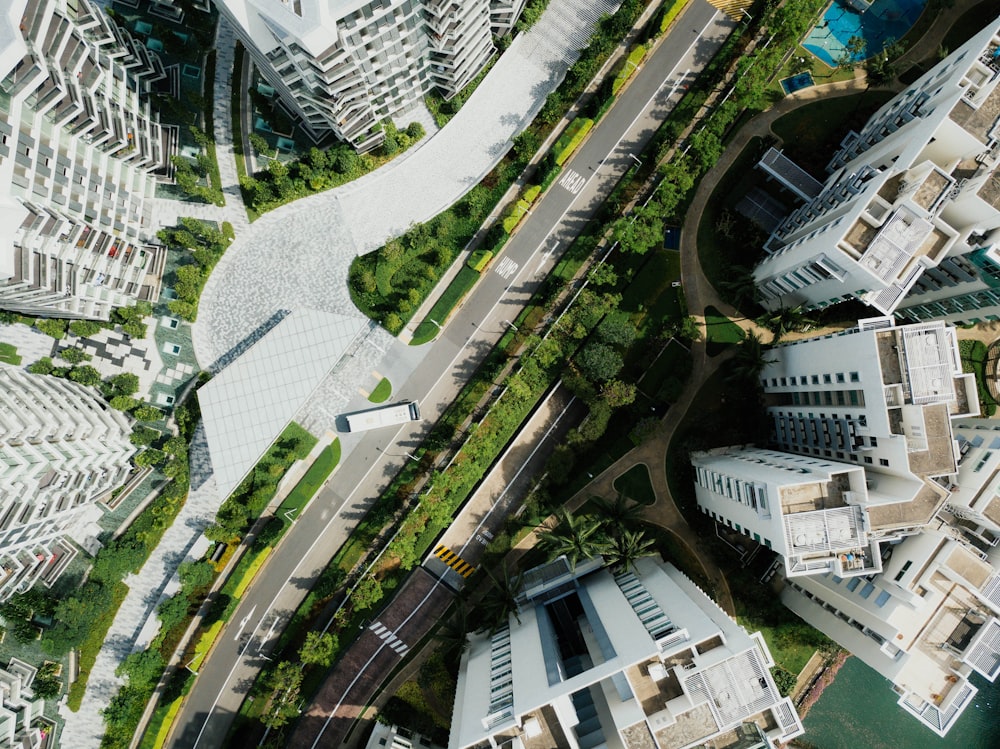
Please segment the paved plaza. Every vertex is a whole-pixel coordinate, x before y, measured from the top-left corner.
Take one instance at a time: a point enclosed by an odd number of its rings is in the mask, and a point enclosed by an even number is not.
[[[305,307],[339,313],[356,313],[347,290],[348,269],[353,258],[404,232],[413,222],[425,222],[461,197],[492,169],[509,147],[510,141],[533,117],[587,41],[599,17],[614,10],[612,3],[583,0],[553,0],[538,23],[529,32],[519,35],[457,115],[446,126],[411,153],[354,182],[274,210],[241,232],[215,269],[201,297],[198,320],[193,335],[197,359],[207,369],[279,310]]]

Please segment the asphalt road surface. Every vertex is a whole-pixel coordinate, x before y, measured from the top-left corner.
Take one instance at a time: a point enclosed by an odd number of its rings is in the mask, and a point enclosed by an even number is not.
[[[429,354],[397,392],[400,399],[418,399],[426,419],[422,424],[402,427],[395,434],[369,433],[294,524],[236,610],[208,659],[198,667],[200,672],[176,722],[169,746],[173,749],[211,749],[222,746],[236,712],[282,630],[335,550],[339,548],[406,458],[403,452],[417,446],[428,429],[451,401],[529,299],[554,264],[557,253],[576,237],[654,132],[734,26],[734,22],[703,0],[694,0],[673,28],[568,164],[556,184],[542,198],[458,312],[450,320]]]

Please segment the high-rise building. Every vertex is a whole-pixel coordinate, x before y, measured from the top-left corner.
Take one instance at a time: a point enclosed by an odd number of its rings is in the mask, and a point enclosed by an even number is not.
[[[944,523],[891,545],[883,573],[861,578],[845,578],[832,573],[788,579],[781,599],[789,608],[888,679],[899,696],[898,704],[937,734],[944,736],[971,702],[978,689],[969,681],[973,671],[992,682],[1000,672],[1000,579],[986,554],[961,540],[958,533]]]
[[[424,96],[434,88],[449,100],[480,72],[495,52],[490,31],[504,32],[513,26],[525,0],[302,0],[216,0],[217,6],[230,19],[260,72],[312,138],[318,140],[331,133],[363,152],[378,146],[384,138],[379,123],[387,118],[397,120],[421,104]]]
[[[53,745],[57,729],[55,722],[43,715],[45,700],[35,695],[32,686],[38,670],[26,662],[13,658],[5,668],[0,668],[0,749],[42,749]]]
[[[829,165],[831,173],[822,189],[789,215],[772,234],[765,246],[768,254],[754,271],[766,306],[770,308],[799,306],[818,308],[856,297],[886,315],[897,309],[910,318],[968,319],[972,310],[987,307],[979,316],[1000,315],[1000,249],[1000,182],[996,134],[1000,97],[1000,21],[995,21],[880,109],[859,132],[849,134]]]
[[[491,635],[473,635],[461,662],[449,749],[500,747],[507,749],[675,749],[698,746],[776,747],[803,732],[791,700],[779,696],[768,668],[774,663],[760,634],[750,635],[673,566],[642,558],[631,571],[611,571],[593,559],[572,570],[564,557],[527,573],[518,613]]]
[[[0,307],[35,315],[106,319],[113,307],[158,298],[166,249],[150,243],[155,231],[150,215],[154,184],[152,173],[167,162],[164,135],[144,95],[150,83],[165,75],[160,61],[87,0],[11,0],[0,9]]]
[[[93,503],[124,483],[131,469],[130,460],[136,450],[129,440],[131,430],[126,416],[113,409],[91,390],[66,379],[28,374],[13,368],[0,369],[0,600],[30,587],[40,577],[50,578],[72,553],[72,547],[61,542],[64,534]]]
[[[760,373],[773,450],[740,447],[693,454],[699,508],[724,524],[775,549],[784,558],[788,575],[833,571],[843,577],[880,571],[878,544],[916,531],[931,522],[947,501],[953,488],[958,453],[951,420],[979,414],[975,375],[963,373],[954,329],[941,321],[897,326],[891,318],[871,318],[842,333],[785,344],[772,350],[773,359]]]

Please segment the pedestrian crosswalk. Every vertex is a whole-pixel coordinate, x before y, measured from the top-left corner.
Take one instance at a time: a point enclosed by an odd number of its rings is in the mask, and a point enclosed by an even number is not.
[[[579,173],[572,169],[567,169],[563,176],[559,179],[558,184],[576,196],[586,183],[586,179]]]
[[[434,555],[440,559],[464,578],[468,578],[476,568],[471,564],[462,559],[459,555],[444,545],[440,545],[434,550]]]
[[[383,641],[400,656],[405,655],[410,648],[396,636],[393,631],[378,621],[374,621],[368,628],[370,630]]]

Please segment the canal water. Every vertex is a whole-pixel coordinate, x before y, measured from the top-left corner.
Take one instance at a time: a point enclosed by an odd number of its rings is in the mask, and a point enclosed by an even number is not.
[[[804,721],[806,732],[802,739],[808,745],[823,749],[1000,749],[1000,681],[990,684],[976,675],[971,679],[980,691],[945,738],[940,738],[896,704],[897,696],[888,681],[855,657],[850,657],[840,671],[832,684],[826,688],[818,702],[812,707]]]

